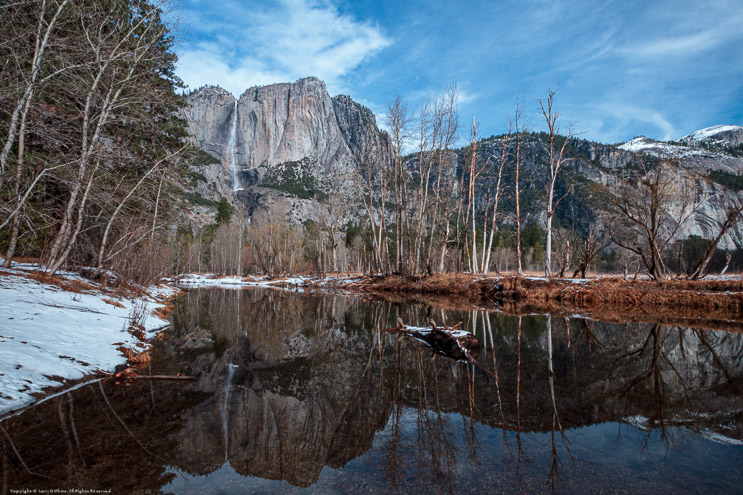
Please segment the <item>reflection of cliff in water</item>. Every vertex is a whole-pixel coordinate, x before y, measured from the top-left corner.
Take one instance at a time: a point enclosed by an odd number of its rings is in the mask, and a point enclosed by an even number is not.
[[[344,491],[342,482],[368,482],[379,491],[410,490],[481,491],[484,486],[513,492],[527,464],[533,469],[526,491],[556,475],[562,462],[574,455],[592,464],[577,463],[573,482],[589,491],[617,474],[587,458],[606,456],[603,444],[587,444],[583,440],[602,423],[626,423],[648,431],[625,430],[624,436],[646,438],[630,444],[631,453],[687,447],[675,445],[679,434],[730,442],[742,441],[743,334],[643,324],[622,325],[536,315],[519,317],[480,311],[441,311],[421,306],[324,295],[299,295],[273,290],[232,291],[211,289],[192,291],[178,301],[172,331],[155,349],[153,373],[197,375],[195,383],[139,382],[128,388],[94,383],[0,423],[9,436],[0,438],[4,477],[17,487],[50,488],[92,486],[124,487],[130,491],[156,491],[176,481],[195,482],[193,476],[226,471],[305,486]],[[412,339],[378,330],[395,325],[398,316],[407,324],[423,326],[431,319],[450,325],[461,320],[465,329],[475,332],[482,346],[475,366],[432,355],[431,349]],[[324,467],[345,468],[332,487],[321,473]],[[466,475],[470,462],[476,475]]]
[[[354,319],[349,308],[351,301],[340,298],[296,298],[277,292],[266,293],[223,291],[209,291],[204,294],[191,293],[177,318],[182,340],[190,334],[208,329],[212,332],[211,342],[229,342],[217,361],[210,361],[209,356],[214,356],[208,344],[201,348],[207,352],[195,358],[190,373],[200,373],[199,387],[215,394],[211,399],[188,412],[184,429],[179,434],[181,449],[177,466],[194,474],[205,474],[220,467],[224,458],[225,442],[220,435],[220,418],[217,414],[225,399],[228,364],[235,365],[227,408],[229,459],[231,467],[241,474],[284,480],[303,487],[314,482],[325,465],[341,467],[370,448],[375,432],[385,426],[388,414],[375,391],[369,389],[369,331]],[[242,306],[239,321],[236,312],[238,296]],[[204,306],[222,308],[218,311],[204,311]]]
[[[464,320],[470,330],[474,328],[484,346],[478,361],[488,371],[430,356],[432,352],[411,340],[371,330],[392,325],[399,313],[406,322],[422,324],[430,317],[425,308],[393,306],[337,297],[298,297],[280,292],[238,291],[193,291],[183,303],[177,319],[181,335],[207,329],[221,352],[216,362],[210,352],[194,358],[191,373],[201,373],[199,387],[215,396],[187,413],[185,428],[178,434],[181,447],[178,465],[187,472],[203,474],[222,466],[225,456],[219,414],[224,401],[228,363],[236,364],[227,411],[229,420],[228,459],[237,472],[306,486],[316,481],[323,466],[341,467],[370,448],[378,430],[395,428],[395,422],[412,410],[418,411],[415,423],[421,430],[419,447],[430,462],[455,462],[449,446],[432,444],[447,440],[439,421],[444,413],[460,413],[466,419],[509,430],[549,432],[553,427],[553,406],[549,389],[546,316],[523,317],[520,331],[518,318],[480,312],[447,313],[449,321]],[[672,328],[655,325],[617,325],[579,320],[552,319],[555,404],[563,429],[611,421],[628,421],[645,428],[662,428],[680,424],[697,431],[742,439],[739,380],[743,373],[741,334]]]

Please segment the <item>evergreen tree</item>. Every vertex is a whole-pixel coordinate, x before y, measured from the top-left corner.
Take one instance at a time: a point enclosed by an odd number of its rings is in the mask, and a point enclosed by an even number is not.
[[[227,202],[226,198],[222,197],[217,207],[217,212],[215,220],[218,225],[226,223],[231,219],[233,212],[231,205]]]

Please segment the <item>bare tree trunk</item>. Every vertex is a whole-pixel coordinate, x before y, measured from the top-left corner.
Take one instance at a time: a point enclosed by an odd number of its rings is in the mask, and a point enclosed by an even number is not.
[[[570,239],[566,240],[566,245],[565,254],[562,266],[560,272],[558,276],[561,278],[564,277],[565,273],[568,269],[569,268],[570,256]]]
[[[710,260],[720,242],[724,236],[736,223],[743,210],[743,202],[739,205],[733,205],[729,207],[726,213],[726,219],[719,227],[718,235],[716,237],[710,244],[702,259],[698,262],[695,268],[691,273],[688,278],[694,280],[698,279],[703,275]]]
[[[724,266],[720,272],[718,276],[721,277],[724,275],[729,267],[732,258],[732,254],[731,251],[726,251],[726,262]]]
[[[476,178],[475,171],[475,167],[477,147],[477,135],[476,122],[473,118],[473,136],[471,148],[470,173],[469,197],[472,214],[472,250],[471,269],[472,273],[478,273],[479,269],[477,257],[477,250],[476,219],[475,196],[475,182]]]
[[[87,170],[87,163],[100,134],[104,118],[103,116],[107,106],[105,103],[100,116],[92,139],[89,139],[89,125],[92,114],[92,107],[94,94],[107,66],[105,63],[99,70],[95,79],[87,95],[82,128],[82,144],[77,177],[66,208],[59,231],[54,239],[50,253],[48,265],[52,266],[57,265],[57,257],[64,243],[68,242],[70,235],[70,225],[74,210],[77,205],[77,199],[82,187]],[[107,100],[111,97],[112,87],[108,91]]]
[[[551,270],[552,248],[552,220],[558,205],[562,198],[555,202],[554,197],[554,193],[557,177],[562,165],[563,165],[565,148],[571,137],[572,132],[569,132],[559,151],[555,151],[555,140],[559,132],[559,122],[558,124],[559,113],[553,112],[553,106],[555,91],[549,89],[546,104],[546,108],[543,100],[539,99],[540,108],[547,124],[549,133],[548,158],[549,173],[548,200],[546,210],[547,221],[546,222],[547,229],[546,236],[545,276],[549,278],[552,274]]]
[[[547,232],[545,262],[545,277],[552,277],[551,267],[552,237],[552,217],[551,213],[554,213],[549,211],[547,219]],[[551,204],[553,197],[550,193],[549,198],[550,205]]]
[[[18,143],[14,192],[13,196],[17,199],[17,204],[21,202],[20,191],[20,185],[23,165],[25,152],[25,138],[28,112],[32,98],[28,98],[22,112],[20,127],[18,135]],[[4,262],[3,267],[8,268],[10,267],[16,248],[19,234],[22,209],[17,216],[14,217],[9,241]]]
[[[506,161],[506,149],[511,132],[510,126],[509,131],[503,138],[502,147],[495,193],[491,226],[487,250],[487,256],[483,268],[483,273],[488,273],[490,266],[490,261],[493,241],[496,230],[496,226],[498,210],[499,200],[502,193],[501,185],[502,175]]]
[[[156,227],[156,223],[158,214],[159,205],[161,194],[162,186],[164,179],[164,175],[162,175],[159,183],[158,190],[156,198],[155,207],[153,216],[153,220],[151,232],[151,242],[154,243],[154,239]]]
[[[522,264],[521,235],[520,202],[519,177],[520,167],[520,156],[521,134],[518,121],[522,110],[517,106],[515,121],[516,135],[515,168],[515,190],[516,216],[516,230],[517,242],[516,246],[517,262],[517,272],[519,276],[523,275]]]
[[[46,270],[50,276],[53,276],[66,261],[80,231],[83,223],[83,215],[91,187],[95,177],[100,161],[98,161],[92,172],[85,188],[84,193],[79,206],[76,224],[74,231],[72,231],[71,236],[64,251],[52,265]]]

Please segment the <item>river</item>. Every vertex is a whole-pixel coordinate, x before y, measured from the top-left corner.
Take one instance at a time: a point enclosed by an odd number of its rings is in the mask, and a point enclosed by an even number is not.
[[[367,296],[298,293],[258,288],[246,290],[194,289],[178,300],[172,327],[154,347],[152,364],[143,373],[196,375],[196,381],[138,381],[128,386],[96,381],[2,421],[3,493],[18,489],[111,489],[113,493],[593,493],[738,493],[743,485],[743,333],[671,326],[660,323],[613,323],[545,315],[509,315],[497,310],[450,303],[442,307],[402,300],[386,301]],[[399,318],[409,325],[457,324],[477,335],[481,345],[476,366],[437,355],[419,341],[380,329],[394,327]]]

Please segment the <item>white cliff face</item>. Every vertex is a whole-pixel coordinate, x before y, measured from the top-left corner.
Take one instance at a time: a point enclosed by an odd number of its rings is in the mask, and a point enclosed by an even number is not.
[[[208,167],[200,171],[212,185],[212,190],[229,197],[227,190],[237,194],[241,202],[256,206],[267,193],[263,186],[266,179],[281,183],[286,169],[310,180],[310,192],[315,189],[324,194],[335,192],[350,194],[354,189],[354,176],[370,155],[389,161],[390,149],[388,137],[377,128],[373,113],[346,96],[330,97],[323,82],[315,78],[305,78],[292,83],[285,83],[249,88],[236,101],[232,95],[220,88],[206,87],[188,96],[185,114],[195,144],[222,162],[222,170],[217,173]]]
[[[230,135],[227,147],[230,160],[231,184],[233,192],[239,190],[241,187],[239,176],[239,170],[237,160],[236,145],[235,147],[237,130],[238,104],[237,100],[235,100],[233,111],[232,122],[230,130]]]
[[[185,117],[188,124],[192,141],[202,149],[218,158],[224,154],[224,147],[228,139],[229,123],[233,113],[235,97],[224,89],[216,87],[205,87],[188,96],[186,100],[188,104],[184,109]]]
[[[249,169],[258,169],[260,178],[274,164],[299,161],[305,158],[322,165],[327,174],[346,173],[353,169],[356,161],[346,143],[336,121],[331,98],[322,82],[312,77],[295,82],[248,89],[239,99],[240,165]]]
[[[198,185],[197,192],[210,199],[217,199],[221,196],[231,197],[232,185],[232,171],[231,154],[229,148],[231,124],[234,120],[235,99],[233,95],[224,89],[216,87],[206,87],[200,89],[186,98],[188,104],[183,111],[188,125],[192,143],[214,157],[221,162],[221,167],[211,164],[198,167],[198,172],[206,178],[206,183]]]

